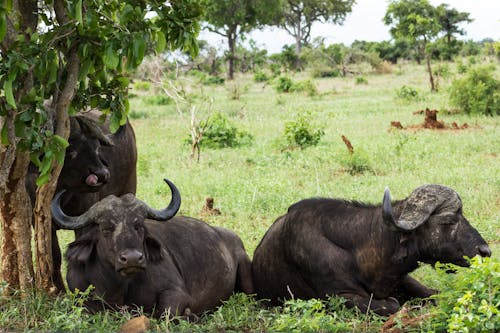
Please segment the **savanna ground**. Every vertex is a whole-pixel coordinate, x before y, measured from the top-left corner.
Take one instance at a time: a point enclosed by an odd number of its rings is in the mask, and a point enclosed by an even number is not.
[[[277,93],[272,83],[255,83],[251,74],[242,75],[234,81],[219,85],[202,85],[195,76],[187,76],[171,82],[188,98],[183,102],[162,105],[149,96],[165,94],[153,85],[138,86],[132,90],[130,117],[136,133],[138,149],[138,197],[156,208],[165,206],[169,199],[169,192],[162,179],[167,177],[179,187],[183,199],[180,214],[200,218],[213,225],[223,226],[234,231],[241,237],[250,257],[268,228],[293,203],[301,199],[315,196],[344,198],[380,204],[385,186],[390,188],[393,199],[402,199],[418,186],[428,183],[443,184],[456,190],[462,198],[465,215],[491,245],[494,260],[500,259],[500,117],[472,116],[456,113],[449,102],[448,91],[451,80],[458,75],[454,63],[449,63],[451,76],[440,80],[440,92],[430,93],[426,68],[414,64],[394,65],[390,74],[365,74],[362,81],[353,77],[316,79],[312,80],[318,91],[313,97],[303,93]],[[202,316],[199,323],[152,321],[151,331],[224,332],[285,331],[371,332],[380,330],[386,318],[345,309],[341,300],[333,298],[326,302],[296,300],[281,308],[265,308],[250,297],[236,295],[216,311]],[[41,295],[18,301],[3,299],[0,304],[0,331],[115,331],[128,319],[141,312],[105,313],[90,317],[83,310],[77,297],[66,296],[51,300]],[[234,148],[210,149],[202,145],[199,162],[191,157],[190,134],[193,106],[198,120],[206,120],[210,113],[221,112],[239,129],[251,134],[254,140],[248,145]],[[284,142],[284,125],[303,112],[310,112],[312,126],[323,128],[324,134],[318,145],[302,149],[286,149]],[[391,128],[391,121],[399,121],[405,128],[423,123],[424,116],[413,112],[428,108],[439,110],[438,119],[449,125],[467,123],[469,127],[461,130],[399,129]],[[413,274],[428,286],[444,290],[453,275],[444,277],[429,267],[422,267]],[[419,98],[409,100],[396,97],[396,91],[404,85],[415,88]],[[220,215],[203,214],[202,209],[208,196],[214,198],[214,207],[220,210]],[[422,322],[413,327],[413,331],[431,331],[437,329],[423,317]],[[311,79],[307,73],[287,74],[295,81]],[[354,155],[349,154],[341,135],[349,139],[354,149]],[[66,245],[73,239],[72,232],[59,232]],[[163,87],[171,87],[167,79]],[[419,314],[430,311],[418,309]]]

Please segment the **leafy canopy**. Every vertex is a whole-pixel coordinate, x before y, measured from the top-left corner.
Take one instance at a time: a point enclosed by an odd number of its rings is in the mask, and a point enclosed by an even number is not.
[[[151,51],[162,52],[167,49],[184,49],[196,55],[198,49],[196,38],[200,30],[199,21],[203,11],[199,0],[163,1],[109,0],[105,1],[56,0],[39,2],[25,1],[3,1],[0,8],[0,117],[15,114],[15,135],[20,149],[29,151],[33,162],[38,165],[42,176],[47,174],[54,159],[62,163],[67,140],[54,135],[51,118],[51,112],[44,101],[52,99],[58,101],[63,83],[72,75],[77,77],[76,92],[66,108],[70,115],[89,108],[97,108],[110,117],[112,132],[125,122],[129,107],[127,92],[129,82],[128,73],[141,63],[146,53]],[[15,20],[22,15],[19,11],[33,4],[34,27],[26,27],[22,19]],[[10,144],[7,134],[7,122],[3,122],[2,145]],[[72,71],[67,67],[71,64],[78,66],[76,71]]]

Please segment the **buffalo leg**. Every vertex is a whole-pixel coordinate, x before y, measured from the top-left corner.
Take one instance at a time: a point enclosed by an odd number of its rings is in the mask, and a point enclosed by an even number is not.
[[[399,302],[395,298],[391,297],[384,299],[373,299],[373,298],[350,293],[343,293],[338,295],[347,299],[346,304],[349,307],[353,307],[355,306],[359,308],[361,312],[365,313],[368,310],[370,310],[381,316],[388,316],[398,311],[400,306]]]
[[[65,288],[61,272],[61,265],[62,261],[61,252],[57,237],[56,228],[52,227],[52,253],[53,265],[52,280],[56,288],[58,293],[61,293],[65,291]]]
[[[185,292],[181,290],[164,290],[160,295],[157,308],[154,314],[157,319],[164,315],[168,314],[170,318],[178,316],[194,321],[197,319],[196,315],[191,312],[190,304],[191,302],[191,296]]]
[[[399,286],[394,295],[402,305],[405,302],[414,298],[427,298],[433,295],[438,293],[438,291],[427,287],[422,284],[410,276],[406,275],[401,282]]]

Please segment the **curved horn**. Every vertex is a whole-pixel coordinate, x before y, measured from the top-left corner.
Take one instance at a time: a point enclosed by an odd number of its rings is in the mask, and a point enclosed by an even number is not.
[[[60,206],[60,201],[62,196],[67,190],[61,190],[53,199],[51,203],[51,209],[52,217],[58,226],[64,229],[74,230],[82,228],[91,223],[92,219],[88,218],[86,214],[83,214],[79,216],[69,216],[65,214],[62,210]]]
[[[383,217],[384,221],[391,224],[391,225],[395,224],[395,219],[393,214],[393,210],[392,208],[390,191],[388,187],[386,187],[384,191],[383,204],[382,209]]]
[[[176,186],[172,182],[165,178],[164,180],[170,188],[171,192],[171,200],[167,208],[160,210],[156,210],[152,208],[145,204],[147,216],[149,218],[160,221],[165,221],[170,219],[175,216],[179,209],[181,204],[181,197],[179,192]]]
[[[402,212],[399,218],[395,223],[398,228],[409,231],[417,228],[428,220],[430,216],[439,210],[438,214],[443,216],[449,214],[455,213],[461,206],[461,202],[460,198],[456,192],[450,188],[440,185],[431,184],[422,186],[414,190],[411,194],[405,201]]]

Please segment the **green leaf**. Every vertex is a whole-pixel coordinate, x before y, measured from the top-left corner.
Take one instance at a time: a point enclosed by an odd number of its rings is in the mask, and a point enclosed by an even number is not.
[[[1,138],[1,143],[4,145],[8,145],[9,143],[7,131],[7,123],[5,123],[1,130],[0,134]]]
[[[1,42],[4,38],[6,34],[7,30],[7,26],[6,13],[3,11],[0,15],[0,40]]]
[[[112,69],[116,69],[116,66],[117,68],[119,62],[119,58],[116,54],[111,44],[108,44],[105,51],[103,58],[103,61],[107,68]]]
[[[136,66],[140,64],[142,61],[144,56],[146,45],[143,36],[139,35],[137,35],[134,40],[133,44],[134,50],[134,56],[135,60],[134,62]]]
[[[165,35],[162,31],[158,31],[157,34],[157,39],[156,52],[159,53],[163,52],[165,50],[166,44],[166,40]]]
[[[41,186],[47,183],[49,179],[49,174],[47,173],[45,174],[40,174],[36,181],[36,185],[40,187]]]
[[[14,98],[12,88],[12,80],[6,80],[3,87],[7,103],[14,108],[16,108],[16,104]]]
[[[82,8],[82,0],[78,0],[76,1],[75,10],[75,18],[79,23],[80,26],[79,29],[82,29],[83,27]]]

